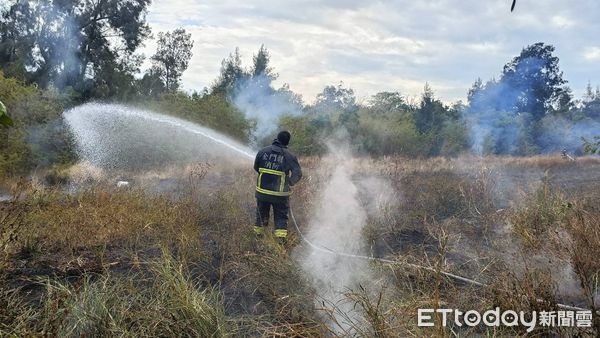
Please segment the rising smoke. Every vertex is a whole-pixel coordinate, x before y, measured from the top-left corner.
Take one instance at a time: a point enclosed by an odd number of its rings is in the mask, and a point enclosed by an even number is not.
[[[316,176],[322,177],[324,182],[320,184],[321,188],[308,226],[307,239],[319,247],[336,252],[354,255],[369,255],[367,244],[363,231],[370,217],[377,215],[383,206],[391,201],[392,192],[387,184],[378,178],[370,176],[360,177],[357,172],[357,162],[352,156],[348,144],[328,143],[329,153],[323,160]],[[297,253],[302,267],[310,277],[317,292],[316,303],[318,307],[323,307],[331,329],[338,334],[353,334],[354,328],[364,325],[364,318],[359,308],[345,294],[350,291],[355,291],[362,287],[368,292],[374,292],[377,286],[377,281],[370,268],[368,260],[340,256],[308,246]]]
[[[22,16],[22,19],[33,21],[37,24],[42,32],[35,37],[31,50],[31,56],[27,61],[25,67],[28,72],[35,72],[45,68],[49,70],[49,79],[52,85],[58,88],[63,88],[68,85],[72,85],[79,75],[89,70],[83,68],[80,60],[81,34],[75,15],[81,8],[66,10],[60,2],[52,1],[49,2],[32,2],[28,4],[33,9],[34,13],[32,17]]]
[[[472,152],[479,155],[490,154],[501,154],[524,155],[554,153],[564,149],[572,153],[582,154],[582,137],[590,138],[597,134],[600,126],[600,121],[582,113],[573,113],[574,108],[560,101],[569,97],[569,90],[556,84],[552,88],[551,81],[562,83],[549,75],[548,62],[537,57],[528,57],[520,60],[511,72],[506,71],[499,80],[491,80],[484,85],[479,81],[469,94],[469,106],[464,114],[470,128]]]
[[[557,152],[564,149],[572,153],[579,154],[582,152],[582,138],[590,140],[595,136],[600,135],[600,121],[588,118],[583,119],[576,121],[572,121],[556,116],[547,116],[542,120],[541,131],[538,141],[543,153],[550,153]]]
[[[279,119],[282,115],[299,115],[302,111],[302,103],[298,96],[285,87],[278,90],[274,90],[271,85],[271,78],[263,73],[259,75],[240,80],[231,94],[230,99],[233,104],[250,119],[256,121],[256,128],[254,132],[254,138],[256,139],[272,133],[276,130]]]
[[[480,155],[493,153],[500,154],[527,155],[532,154],[550,154],[565,150],[571,153],[580,155],[583,151],[582,138],[591,139],[600,132],[600,121],[587,118],[576,121],[569,120],[563,117],[550,115],[546,116],[536,123],[532,119],[531,115],[527,113],[514,114],[510,112],[491,111],[467,117],[468,124],[470,129],[472,149],[473,153]]]

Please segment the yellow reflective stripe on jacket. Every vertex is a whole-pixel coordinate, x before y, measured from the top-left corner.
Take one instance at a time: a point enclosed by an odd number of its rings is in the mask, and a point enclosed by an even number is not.
[[[280,185],[279,192],[284,192],[286,174],[282,171],[280,171],[264,168],[259,168],[259,173],[265,173],[269,174],[276,175],[280,176]]]
[[[285,176],[285,173],[283,171],[279,171],[265,168],[259,168],[259,173],[267,173],[277,175]]]
[[[285,172],[271,169],[263,168],[259,168],[259,173],[257,185],[256,190],[261,193],[269,195],[280,196],[287,196],[291,195],[291,191],[284,191],[285,187],[285,182],[286,176]],[[280,184],[279,191],[273,191],[266,189],[261,188],[262,174],[266,174],[264,173],[268,174],[280,176]]]
[[[256,190],[256,191],[267,195],[280,196],[289,196],[291,195],[291,191],[285,192],[280,192],[268,190],[257,187]]]

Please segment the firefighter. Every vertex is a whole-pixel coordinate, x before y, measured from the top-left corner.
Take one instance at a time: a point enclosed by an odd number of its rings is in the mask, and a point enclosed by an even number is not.
[[[257,200],[256,221],[254,228],[255,233],[260,236],[264,234],[264,228],[268,223],[271,206],[273,210],[275,227],[274,234],[281,242],[285,242],[287,238],[288,232],[287,228],[289,207],[290,186],[294,185],[301,179],[302,175],[301,168],[296,156],[287,149],[291,136],[288,131],[281,131],[271,145],[260,150],[257,154],[255,159],[254,168],[258,175],[255,195]]]

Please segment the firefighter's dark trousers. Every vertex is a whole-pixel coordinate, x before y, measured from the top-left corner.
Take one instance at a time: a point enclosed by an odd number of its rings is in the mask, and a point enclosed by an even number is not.
[[[277,201],[270,201],[259,199],[257,197],[256,224],[254,229],[257,234],[262,234],[265,228],[268,224],[271,206],[273,208],[275,228],[274,235],[279,238],[287,238],[287,229],[289,206],[289,202],[288,198],[283,198]]]

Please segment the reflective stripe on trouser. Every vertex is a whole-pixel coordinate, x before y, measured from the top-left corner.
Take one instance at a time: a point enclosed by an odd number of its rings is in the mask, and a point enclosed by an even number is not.
[[[260,235],[262,235],[264,232],[264,227],[262,226],[254,226],[254,230],[255,234]]]
[[[288,230],[284,229],[276,229],[274,232],[274,236],[278,238],[286,238],[288,233]]]

